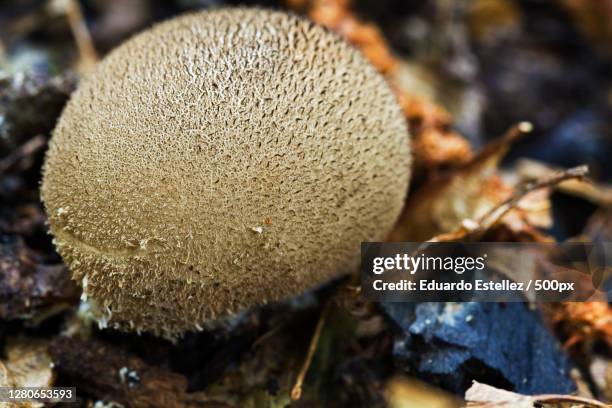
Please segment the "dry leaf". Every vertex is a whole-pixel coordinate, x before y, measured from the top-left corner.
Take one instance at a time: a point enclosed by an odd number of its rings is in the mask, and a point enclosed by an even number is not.
[[[468,402],[467,407],[492,408],[528,408],[543,407],[602,408],[610,407],[609,405],[592,399],[569,395],[546,394],[530,396],[527,396],[496,388],[473,380],[472,386],[465,392],[465,398]]]
[[[52,387],[54,379],[52,369],[52,362],[51,358],[47,352],[47,346],[45,342],[41,341],[23,338],[17,338],[8,343],[6,353],[7,357],[0,364],[0,386],[13,388],[20,387]],[[25,408],[34,407],[40,407],[45,406],[41,403],[33,402],[24,402],[18,406]],[[11,407],[16,405],[4,402],[0,403],[0,407]]]
[[[486,406],[488,405],[497,407],[512,408],[534,408],[535,399],[530,397],[497,388],[474,381],[472,385],[465,393],[465,398],[468,402],[467,406],[470,407]]]
[[[612,309],[607,302],[568,302],[570,303],[551,304],[549,307],[551,320],[559,329],[566,338],[565,347],[571,347],[577,344],[582,344],[585,348],[590,349],[595,342],[602,341],[612,350]]]
[[[431,241],[437,242],[463,240],[466,241],[476,241],[484,238],[488,241],[494,241],[489,233],[497,226],[501,225],[512,231],[512,224],[507,224],[506,220],[509,214],[520,209],[521,202],[528,194],[541,189],[551,187],[568,180],[575,179],[581,179],[585,177],[588,171],[587,166],[579,166],[559,172],[558,172],[520,187],[508,198],[494,207],[489,211],[475,221],[466,219],[471,222],[466,229],[466,220],[463,220],[459,227],[452,231],[435,236]],[[525,222],[523,225],[525,231],[518,232],[529,232],[533,235],[529,241],[540,242],[554,242],[552,239],[540,234],[529,224]],[[502,241],[516,241],[507,237]],[[525,217],[522,221],[526,221]]]
[[[484,216],[507,199],[512,196],[512,189],[504,183],[498,173],[498,167],[499,163],[510,147],[511,143],[523,133],[519,125],[510,131],[507,136],[486,146],[470,163],[450,173],[441,179],[432,181],[410,196],[398,223],[390,238],[393,241],[424,241],[438,235],[455,231],[463,226],[469,230],[469,220],[476,220]],[[467,219],[468,225],[464,225]]]

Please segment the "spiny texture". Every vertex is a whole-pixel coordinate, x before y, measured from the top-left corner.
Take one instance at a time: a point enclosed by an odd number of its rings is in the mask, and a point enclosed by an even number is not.
[[[120,329],[146,330],[170,338],[246,308],[292,296],[358,267],[361,241],[384,239],[400,213],[409,180],[409,141],[403,115],[386,83],[359,53],[336,36],[310,22],[285,13],[251,9],[222,9],[179,17],[162,23],[126,42],[107,57],[73,95],[54,131],[44,169],[42,196],[58,250],[94,305],[98,319]]]

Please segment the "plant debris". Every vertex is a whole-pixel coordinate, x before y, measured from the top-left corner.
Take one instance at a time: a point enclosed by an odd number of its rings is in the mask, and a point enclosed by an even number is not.
[[[591,408],[601,408],[609,406],[595,400],[569,395],[557,395],[551,394],[527,396],[511,392],[474,381],[472,385],[465,393],[465,397],[468,402],[467,407],[478,407],[482,408],[491,407],[522,408],[532,408],[553,406],[555,407],[560,406]]]
[[[41,260],[34,252],[26,247],[21,238],[9,235],[0,235],[0,318],[5,320],[22,319],[30,319],[34,320],[47,317],[68,308],[78,302],[79,292],[71,279],[66,266],[62,264],[46,265]]]
[[[6,347],[6,358],[1,361],[0,365],[2,369],[2,386],[7,387],[51,387],[54,383],[54,376],[51,356],[47,353],[47,342],[31,338],[22,337],[10,338]]]
[[[103,401],[143,407],[170,406],[180,407],[201,406],[197,395],[188,395],[187,390],[188,380],[183,376],[151,365],[121,349],[95,340],[85,341],[64,337],[57,337],[50,342],[49,352],[54,362],[54,369],[68,379],[72,378],[78,381],[80,392],[91,395]]]

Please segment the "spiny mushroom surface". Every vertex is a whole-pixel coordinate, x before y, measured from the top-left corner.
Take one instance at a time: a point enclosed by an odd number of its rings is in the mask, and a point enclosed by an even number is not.
[[[53,133],[44,168],[42,194],[56,246],[93,305],[98,320],[115,328],[149,331],[172,339],[187,330],[213,324],[216,320],[246,308],[290,297],[358,267],[361,241],[385,239],[400,213],[410,176],[409,141],[405,120],[386,82],[357,51],[335,35],[304,19],[280,12],[235,8],[185,15],[160,24],[132,38],[110,54],[74,93]]]

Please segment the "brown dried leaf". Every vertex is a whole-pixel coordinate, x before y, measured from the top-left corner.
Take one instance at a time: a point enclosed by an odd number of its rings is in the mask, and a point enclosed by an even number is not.
[[[612,309],[607,302],[570,302],[566,303],[552,304],[548,307],[550,319],[566,339],[565,346],[570,347],[580,344],[587,349],[591,349],[593,344],[600,341],[606,343],[610,351],[612,348]]]
[[[412,147],[415,160],[415,165],[423,168],[429,170],[441,167],[452,166],[458,166],[467,163],[473,156],[471,147],[467,140],[457,133],[453,131],[439,128],[440,127],[424,127],[419,131],[415,131]],[[418,118],[419,122],[427,118]],[[417,126],[412,126],[413,131]]]
[[[423,241],[442,234],[452,233],[463,228],[468,232],[471,228],[470,223],[484,216],[507,199],[512,196],[512,189],[504,183],[498,173],[498,167],[499,163],[508,150],[512,142],[523,133],[519,125],[511,130],[507,136],[486,146],[471,162],[439,179],[428,182],[425,186],[410,196],[398,223],[390,238],[393,241]]]

